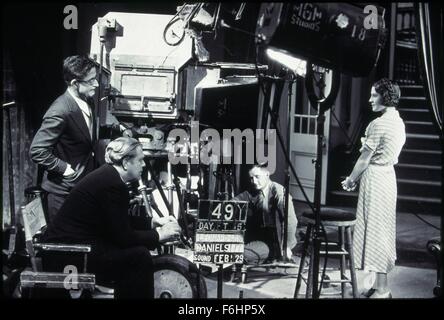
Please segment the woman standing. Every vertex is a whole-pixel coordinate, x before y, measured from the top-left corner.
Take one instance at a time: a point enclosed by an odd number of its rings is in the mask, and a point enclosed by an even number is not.
[[[371,289],[363,295],[370,298],[391,298],[391,293],[388,287],[387,274],[394,268],[396,257],[396,211],[397,189],[395,172],[393,165],[398,162],[398,157],[406,139],[404,123],[396,109],[401,95],[399,86],[388,79],[381,79],[374,84],[371,90],[370,102],[373,112],[382,112],[382,115],[369,124],[362,139],[361,154],[350,175],[341,183],[344,190],[351,191],[356,188],[358,181],[360,181],[359,194],[357,210],[357,220],[354,233],[355,267],[376,273],[376,280]]]

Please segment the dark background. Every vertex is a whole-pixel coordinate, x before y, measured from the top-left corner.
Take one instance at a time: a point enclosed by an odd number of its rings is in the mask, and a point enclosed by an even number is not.
[[[66,30],[63,25],[64,18],[69,14],[62,13],[67,3],[50,2],[42,3],[9,3],[3,4],[2,20],[3,54],[10,65],[5,67],[12,71],[11,75],[15,82],[16,92],[7,94],[16,96],[3,97],[5,101],[9,99],[19,99],[24,103],[24,107],[32,129],[38,129],[43,115],[53,100],[65,90],[62,74],[62,62],[65,57],[76,54],[88,54],[90,49],[91,27],[99,18],[111,11],[160,14],[175,14],[177,6],[184,2],[163,1],[132,2],[70,3],[78,8],[78,29]],[[225,29],[219,29],[215,39],[212,35],[205,38],[212,61],[249,62],[254,61],[254,45],[253,38],[245,34]],[[260,4],[248,4],[241,20],[234,23],[235,26],[254,33],[258,8]],[[239,3],[224,3],[221,10],[221,15],[226,21],[234,22],[232,12],[239,7]]]

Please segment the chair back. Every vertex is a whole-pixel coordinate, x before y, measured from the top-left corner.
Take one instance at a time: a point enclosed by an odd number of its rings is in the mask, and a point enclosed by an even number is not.
[[[46,221],[45,217],[41,198],[37,197],[30,202],[26,205],[21,207],[21,217],[25,232],[25,241],[32,241],[33,237],[44,227],[46,226]]]
[[[90,273],[86,273],[87,267],[87,253],[91,252],[91,245],[77,244],[39,243],[38,238],[34,236],[43,231],[46,226],[44,210],[42,203],[41,195],[38,195],[26,205],[21,207],[19,217],[24,228],[26,249],[30,257],[32,270],[26,269],[20,275],[20,284],[22,288],[53,288],[71,290],[85,289],[92,293],[95,288],[95,275]],[[83,254],[83,273],[76,273],[74,277],[70,278],[71,271],[67,272],[56,272],[43,269],[42,258],[45,259],[45,256],[36,255],[36,248],[41,252],[66,252],[70,257],[72,253]],[[46,259],[52,259],[52,257],[47,257]]]
[[[37,197],[26,205],[22,206],[20,213],[21,222],[23,225],[25,233],[25,238],[26,248],[29,255],[30,255],[32,267],[34,271],[38,271],[40,268],[40,261],[37,260],[33,244],[33,239],[35,235],[39,232],[46,226],[46,222],[42,202],[41,197]]]

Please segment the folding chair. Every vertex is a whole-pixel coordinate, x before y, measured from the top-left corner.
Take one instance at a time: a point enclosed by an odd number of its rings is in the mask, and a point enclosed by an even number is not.
[[[46,223],[41,197],[37,197],[26,205],[21,207],[19,216],[25,232],[25,236],[26,250],[30,257],[31,267],[24,270],[20,276],[20,284],[22,291],[22,297],[32,297],[33,293],[33,289],[40,288],[55,289],[76,290],[82,293],[88,292],[92,294],[95,288],[95,275],[87,272],[87,255],[91,250],[91,245],[45,243],[38,242],[40,236],[46,227]],[[67,272],[45,272],[42,267],[42,261],[38,254],[40,252],[63,252],[71,254],[83,254],[83,269],[82,273],[78,273],[75,266],[67,266]]]

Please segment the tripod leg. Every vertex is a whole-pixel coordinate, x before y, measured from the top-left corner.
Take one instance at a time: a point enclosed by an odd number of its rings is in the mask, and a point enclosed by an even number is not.
[[[313,244],[312,259],[313,263],[311,263],[312,267],[312,279],[311,277],[312,283],[312,298],[315,299],[319,299],[320,292],[320,288],[318,288],[319,280],[319,272],[320,258],[321,240],[319,235],[320,231],[317,226],[319,224],[315,223],[314,227],[313,236]]]
[[[169,202],[167,198],[160,182],[155,177],[153,170],[149,161],[146,161],[146,164],[149,172],[162,198],[167,209],[168,209],[169,215],[173,215],[173,209]]]
[[[235,282],[237,273],[237,265],[235,264],[233,264],[232,268],[231,272],[232,271],[230,279],[230,282]]]
[[[313,275],[314,257],[314,252],[315,250],[314,245],[313,243],[310,247],[310,261],[308,274],[307,283],[306,294],[306,298],[310,298],[311,293],[312,295],[313,287]]]
[[[241,272],[241,281],[242,283],[246,283],[247,277],[247,273],[248,269],[246,265],[242,265]]]
[[[303,247],[300,264],[298,272],[298,274],[295,291],[294,294],[294,298],[297,298],[298,296],[301,284],[303,270],[305,263],[308,248],[310,241],[312,227],[310,223],[307,227]]]

